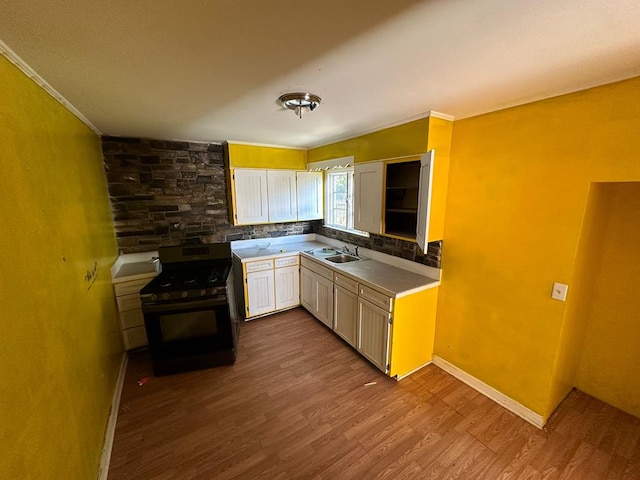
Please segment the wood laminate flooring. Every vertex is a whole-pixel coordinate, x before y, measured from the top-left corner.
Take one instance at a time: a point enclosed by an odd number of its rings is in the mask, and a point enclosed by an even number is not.
[[[235,365],[163,377],[153,377],[147,351],[131,354],[123,389],[108,478],[112,480],[181,479],[511,479],[608,479],[640,479],[640,420],[574,389],[550,420],[545,431],[539,430],[431,364],[398,383],[386,377],[301,308],[242,324],[238,359]],[[149,377],[148,383],[139,387],[138,378]]]

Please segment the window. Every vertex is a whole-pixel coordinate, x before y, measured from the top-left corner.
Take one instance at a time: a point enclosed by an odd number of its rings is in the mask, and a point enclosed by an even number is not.
[[[353,167],[349,168],[329,170],[325,172],[325,183],[326,187],[325,194],[325,226],[361,235],[368,236],[368,233],[355,230],[353,222],[354,215],[353,210],[353,182],[354,176]]]

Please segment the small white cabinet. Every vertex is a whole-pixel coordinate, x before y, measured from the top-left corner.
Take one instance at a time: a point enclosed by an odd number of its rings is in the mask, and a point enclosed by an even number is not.
[[[245,314],[246,318],[251,318],[300,305],[299,255],[291,255],[286,257],[271,258],[247,262],[244,266],[245,286]]]
[[[285,222],[297,220],[297,200],[296,177],[296,172],[289,170],[267,170],[268,218],[269,222]]]
[[[234,201],[235,209],[235,214],[233,219],[233,223],[239,225],[267,223],[269,220],[267,188],[267,174],[266,170],[251,169],[234,169],[232,176]]]
[[[370,162],[362,164],[356,164],[354,168],[354,225],[356,229],[377,234],[381,233],[382,229],[382,202],[383,180],[383,162]]]
[[[307,172],[303,171],[296,172],[297,194],[297,217],[299,221],[307,220],[322,219],[324,215],[323,202],[323,173],[320,171]]]

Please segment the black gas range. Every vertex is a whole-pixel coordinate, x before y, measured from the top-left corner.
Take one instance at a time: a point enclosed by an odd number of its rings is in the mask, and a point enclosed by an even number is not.
[[[159,248],[159,259],[162,269],[161,273],[141,290],[140,295],[154,372],[157,376],[235,363],[239,332],[233,288],[233,276],[230,244],[226,243],[207,244]]]

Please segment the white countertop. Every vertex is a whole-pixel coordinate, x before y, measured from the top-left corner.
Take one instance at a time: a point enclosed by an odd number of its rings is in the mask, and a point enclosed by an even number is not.
[[[259,249],[254,245],[243,248],[234,248],[233,253],[242,263],[261,258],[276,258],[291,255],[300,254],[305,257],[313,259],[329,267],[336,272],[345,275],[382,292],[392,297],[402,297],[423,290],[439,286],[439,280],[392,265],[366,257],[359,261],[337,264],[326,260],[325,257],[330,255],[315,254],[306,253],[311,250],[336,247],[313,239],[304,241],[292,242],[271,245],[265,249]]]
[[[159,264],[152,262],[152,258],[157,257],[158,253],[157,251],[134,254],[128,254],[120,255],[114,264],[111,269],[113,284],[129,281],[155,277],[159,270]]]
[[[262,257],[268,257],[273,258],[294,255],[307,250],[329,247],[328,245],[315,241],[301,241],[295,242],[271,245],[265,249],[260,249],[255,246],[233,249],[233,253],[242,261],[245,261]]]
[[[392,297],[400,297],[440,285],[439,280],[405,270],[401,268],[371,259],[366,259],[347,263],[337,264],[327,260],[322,257],[301,252],[302,256],[313,259],[331,268],[336,272],[352,278]]]

